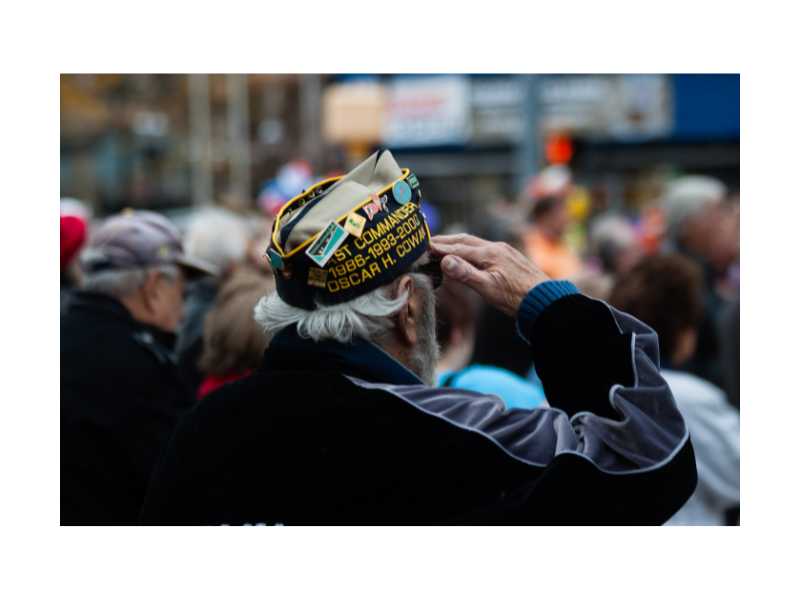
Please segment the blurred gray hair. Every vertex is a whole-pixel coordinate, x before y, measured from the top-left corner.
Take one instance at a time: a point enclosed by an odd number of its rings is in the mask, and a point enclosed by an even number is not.
[[[633,228],[629,222],[621,216],[610,215],[597,218],[591,226],[589,231],[590,247],[601,260],[605,271],[613,272],[616,258],[623,252],[637,244],[636,236]]]
[[[706,176],[685,176],[674,180],[660,200],[666,216],[668,233],[673,239],[678,238],[682,234],[684,225],[687,221],[703,212],[707,206],[720,202],[724,199],[727,191],[725,185],[720,181],[714,178]]]
[[[180,266],[173,264],[166,264],[157,266],[102,270],[84,275],[81,287],[82,291],[106,294],[115,298],[122,298],[127,296],[143,287],[151,271],[158,271],[169,285],[177,280],[180,274]]]
[[[202,259],[218,267],[223,274],[233,264],[239,264],[245,261],[251,236],[245,220],[235,213],[219,208],[208,208],[197,213],[192,219],[186,229],[184,247],[185,253],[190,256]]]

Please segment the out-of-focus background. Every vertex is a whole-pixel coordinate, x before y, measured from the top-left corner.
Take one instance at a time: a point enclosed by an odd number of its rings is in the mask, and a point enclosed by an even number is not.
[[[347,171],[379,147],[389,147],[401,166],[410,168],[424,183],[425,198],[436,210],[441,230],[455,223],[469,223],[482,208],[497,200],[515,201],[523,190],[526,178],[550,163],[568,164],[575,182],[590,196],[589,211],[612,210],[634,214],[660,194],[667,183],[681,174],[700,173],[717,177],[735,191],[739,183],[739,75],[165,75],[65,74],[61,76],[61,196],[82,199],[98,218],[128,207],[163,211],[179,223],[190,209],[216,203],[239,209],[274,210],[275,205],[297,194],[317,177]]]

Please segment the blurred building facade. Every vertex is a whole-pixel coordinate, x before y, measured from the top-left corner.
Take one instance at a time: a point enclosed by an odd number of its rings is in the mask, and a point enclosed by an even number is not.
[[[668,179],[682,173],[706,173],[720,178],[733,189],[739,188],[739,75],[67,75],[61,75],[61,194],[89,201],[98,217],[128,206],[161,210],[215,203],[250,209],[263,183],[274,177],[282,165],[302,156],[319,176],[332,171],[347,171],[379,147],[389,147],[399,162],[424,179],[424,199],[437,207],[443,224],[469,222],[480,205],[495,199],[515,199],[527,177],[552,161],[569,165],[578,184],[603,191],[609,202],[621,210],[634,209],[657,197]]]

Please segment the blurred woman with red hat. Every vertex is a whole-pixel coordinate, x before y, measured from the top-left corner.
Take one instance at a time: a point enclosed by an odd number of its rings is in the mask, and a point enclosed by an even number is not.
[[[60,220],[60,264],[61,282],[60,286],[61,312],[62,317],[66,313],[69,297],[80,283],[81,273],[77,260],[78,254],[86,239],[87,229],[85,222],[78,217],[70,215],[61,215]]]

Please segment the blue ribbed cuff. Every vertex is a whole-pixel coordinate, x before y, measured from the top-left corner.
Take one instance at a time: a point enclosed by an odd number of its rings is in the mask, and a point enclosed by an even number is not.
[[[530,341],[528,335],[538,317],[545,308],[557,299],[568,295],[581,293],[571,281],[561,280],[548,280],[534,287],[524,298],[518,310],[517,321],[517,330],[520,336],[528,342]]]

